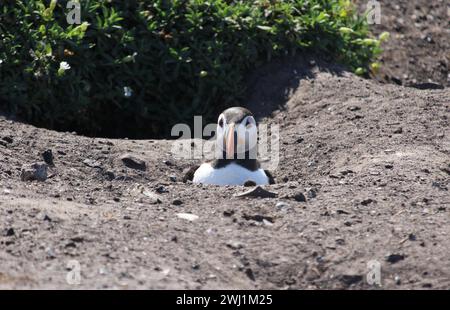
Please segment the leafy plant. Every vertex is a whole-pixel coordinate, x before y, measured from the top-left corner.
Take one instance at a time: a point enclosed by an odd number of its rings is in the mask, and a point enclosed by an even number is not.
[[[190,123],[194,114],[203,114],[208,120],[225,106],[238,104],[244,92],[244,75],[250,70],[277,57],[294,54],[300,51],[316,51],[330,56],[361,75],[380,66],[372,63],[381,50],[379,40],[370,37],[365,19],[358,16],[350,1],[338,0],[257,0],[253,1],[233,0],[136,0],[124,1],[90,0],[81,1],[82,25],[69,25],[66,20],[66,1],[35,1],[7,0],[0,7],[0,101],[1,109],[39,126],[61,130],[74,130],[87,135],[144,137],[167,136],[173,124],[181,122]]]

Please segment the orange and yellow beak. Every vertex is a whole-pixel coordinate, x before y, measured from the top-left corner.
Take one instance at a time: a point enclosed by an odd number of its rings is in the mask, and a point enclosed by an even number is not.
[[[230,124],[228,130],[226,138],[226,158],[228,159],[232,159],[234,158],[235,148],[235,140],[234,142],[235,136],[234,137],[235,129],[235,124]]]

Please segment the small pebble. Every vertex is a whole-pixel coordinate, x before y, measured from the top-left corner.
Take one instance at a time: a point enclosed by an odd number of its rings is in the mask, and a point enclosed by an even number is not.
[[[403,129],[404,128],[400,127],[396,129],[396,131],[395,129],[393,133],[395,134],[399,134],[403,133]]]
[[[5,235],[6,236],[8,237],[16,235],[15,234],[15,232],[13,228],[10,228],[6,230]]]
[[[21,173],[21,180],[24,181],[45,181],[47,178],[47,164],[42,162],[37,162],[39,163],[34,163],[30,165],[26,165],[22,166]]]
[[[185,213],[178,213],[176,214],[178,218],[183,219],[190,221],[194,221],[198,219],[200,217],[198,216],[193,214]]]
[[[386,261],[393,264],[405,259],[405,256],[400,254],[391,254],[386,257]]]

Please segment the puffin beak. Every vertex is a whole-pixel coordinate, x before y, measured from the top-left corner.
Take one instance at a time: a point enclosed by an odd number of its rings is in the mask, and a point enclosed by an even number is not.
[[[228,159],[232,159],[234,158],[235,148],[235,139],[234,135],[235,131],[235,124],[230,124],[228,130],[226,140],[226,158]]]

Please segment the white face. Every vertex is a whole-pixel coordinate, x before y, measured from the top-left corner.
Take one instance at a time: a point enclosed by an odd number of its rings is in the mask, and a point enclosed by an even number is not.
[[[256,150],[257,138],[257,127],[256,122],[253,116],[247,116],[239,124],[232,123],[228,123],[224,114],[219,115],[217,127],[217,146],[221,155],[225,151],[227,160],[235,158],[243,159],[246,152],[250,150]],[[249,158],[253,158],[251,153]],[[253,157],[256,158],[256,153]]]

